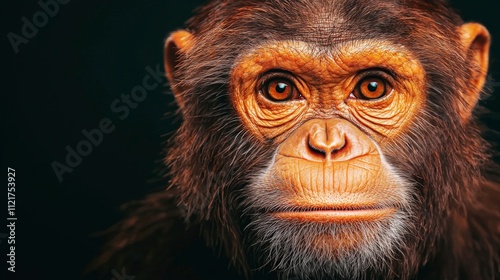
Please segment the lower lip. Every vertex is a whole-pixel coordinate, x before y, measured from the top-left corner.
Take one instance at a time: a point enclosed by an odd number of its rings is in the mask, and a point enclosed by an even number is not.
[[[382,209],[374,209],[352,210],[332,210],[310,211],[279,212],[273,214],[273,216],[280,219],[293,220],[304,222],[334,223],[368,222],[380,220],[388,217],[392,215],[397,211],[393,208],[384,208]]]

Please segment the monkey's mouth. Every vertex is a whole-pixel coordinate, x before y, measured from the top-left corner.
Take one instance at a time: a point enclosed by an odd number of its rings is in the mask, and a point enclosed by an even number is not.
[[[277,212],[271,213],[275,218],[289,220],[293,220],[303,222],[334,223],[342,223],[365,222],[381,220],[389,217],[396,213],[397,209],[393,207],[386,207],[382,208],[378,207],[329,207],[331,208],[315,209],[296,209],[292,211]]]

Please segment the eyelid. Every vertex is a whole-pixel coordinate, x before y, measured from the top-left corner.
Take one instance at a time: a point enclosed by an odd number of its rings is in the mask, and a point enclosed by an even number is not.
[[[268,82],[273,79],[280,78],[285,80],[289,80],[297,89],[296,83],[296,80],[293,75],[289,72],[284,70],[278,69],[274,69],[276,70],[271,70],[267,71],[261,75],[260,76],[259,88],[261,88]]]
[[[371,69],[367,69],[360,72],[356,75],[355,84],[356,85],[362,80],[369,77],[380,77],[389,83],[389,84],[392,88],[394,82],[396,79],[396,75],[394,72],[387,69],[381,68],[369,68]]]

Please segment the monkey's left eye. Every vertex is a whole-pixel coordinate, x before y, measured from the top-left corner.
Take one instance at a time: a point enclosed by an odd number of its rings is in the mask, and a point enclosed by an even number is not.
[[[356,86],[352,94],[354,97],[367,100],[380,98],[390,93],[392,89],[391,85],[383,78],[374,76],[370,76],[362,79]]]
[[[288,79],[280,78],[275,78],[277,79],[272,79],[264,83],[261,91],[265,97],[273,101],[279,102],[286,101],[298,98],[299,96],[298,92],[293,82],[289,81]]]

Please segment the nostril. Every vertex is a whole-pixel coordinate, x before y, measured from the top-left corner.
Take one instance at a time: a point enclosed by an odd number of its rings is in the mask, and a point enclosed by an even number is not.
[[[347,144],[347,139],[343,133],[336,136],[337,137],[332,137],[327,140],[326,137],[320,137],[323,135],[319,134],[313,136],[307,137],[307,146],[310,154],[312,155],[319,156],[323,158],[329,158],[333,155],[342,151]]]
[[[315,145],[311,142],[311,138],[309,138],[308,141],[308,146],[310,149],[312,153],[316,153],[322,155],[322,156],[326,156],[327,152],[322,148],[317,146],[319,146],[320,145]]]
[[[331,150],[331,153],[337,152],[345,147],[347,142],[347,141],[343,134],[340,138],[337,138],[338,141],[337,141],[330,143],[329,150]]]

